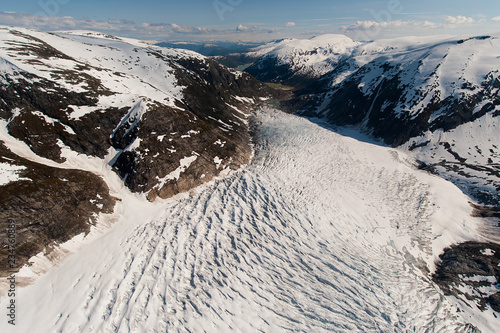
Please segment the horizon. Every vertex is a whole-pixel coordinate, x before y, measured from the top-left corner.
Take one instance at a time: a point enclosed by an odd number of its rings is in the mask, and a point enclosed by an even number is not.
[[[358,41],[363,41],[406,36],[457,35],[482,35],[500,32],[500,3],[492,0],[483,0],[472,4],[465,1],[443,1],[438,3],[425,0],[417,2],[410,0],[388,0],[384,1],[362,0],[355,3],[322,0],[306,3],[294,0],[266,3],[260,0],[194,0],[188,3],[178,3],[156,0],[145,0],[141,3],[129,0],[82,1],[78,0],[26,0],[22,2],[9,0],[0,0],[0,25],[23,27],[46,31],[91,30],[118,36],[144,40],[198,42],[265,42],[287,38],[306,38],[326,34],[341,34]]]

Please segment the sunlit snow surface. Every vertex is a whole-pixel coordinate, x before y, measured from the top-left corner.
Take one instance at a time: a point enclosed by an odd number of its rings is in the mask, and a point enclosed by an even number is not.
[[[152,204],[138,203],[135,207],[126,197],[118,208],[121,217],[108,232],[94,240],[28,287],[19,290],[16,332],[365,332],[449,332],[464,331],[463,320],[457,316],[457,310],[419,268],[426,262],[431,266],[443,247],[475,235],[476,226],[465,196],[450,183],[417,170],[396,150],[367,143],[339,135],[301,118],[270,110],[255,115],[256,136],[255,157],[251,165],[191,195]],[[477,316],[476,320],[486,332],[494,330],[486,317]],[[6,320],[0,322],[0,331],[6,332]],[[0,305],[5,309],[5,298]]]

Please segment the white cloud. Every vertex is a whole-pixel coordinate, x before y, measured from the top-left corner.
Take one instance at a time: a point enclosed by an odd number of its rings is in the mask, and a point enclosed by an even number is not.
[[[494,17],[490,20],[495,21],[500,21],[500,16],[495,16],[497,17]]]
[[[469,17],[461,16],[460,15],[455,17],[451,16],[446,16],[443,27],[447,27],[452,28],[467,25],[471,25],[477,22],[473,18]]]
[[[120,24],[131,25],[135,25],[135,22],[131,20],[127,19],[122,19],[124,20],[108,20],[108,23],[113,24]]]
[[[239,33],[254,33],[259,31],[263,29],[259,29],[258,26],[254,25],[250,27],[244,26],[241,24],[239,24],[236,28],[236,32]]]
[[[239,24],[236,29],[236,31],[241,32],[246,32],[250,30],[250,28],[248,27],[246,27],[241,24]]]
[[[295,22],[287,22],[285,25],[285,27],[294,27],[296,25]]]
[[[414,20],[404,21],[399,20],[391,21],[382,21],[384,22],[370,20],[364,21],[359,21],[349,26],[343,27],[342,30],[347,31],[362,31],[379,32],[383,30],[393,30],[407,28],[433,29],[448,28],[453,28],[472,25],[479,22],[470,17],[462,16],[446,16],[441,23],[426,21],[418,21]]]
[[[71,17],[39,16],[30,14],[10,12],[0,12],[0,24],[5,25],[34,28],[36,29],[53,31],[56,30],[92,30],[122,36],[126,36],[161,38],[176,34],[191,35],[198,35],[207,34],[214,31],[203,27],[194,27],[186,25],[180,25],[173,23],[147,23],[137,24],[130,19],[100,21],[77,19]]]
[[[173,31],[177,33],[181,33],[198,34],[208,33],[209,29],[201,27],[194,27],[186,25],[178,25],[172,22],[171,26]]]
[[[118,31],[124,29],[131,29],[131,21],[129,20],[110,21],[106,22],[100,21],[75,19],[75,18],[68,16],[63,17],[34,15],[25,13],[5,12],[0,12],[0,24],[24,27],[28,27],[45,30],[83,29],[97,30],[102,31]]]
[[[368,20],[366,21],[359,21],[349,26],[343,28],[343,30],[349,31],[360,30],[372,30],[391,29],[408,27],[415,26],[423,26],[429,28],[437,27],[434,23],[426,21],[404,21],[398,20],[385,22],[381,22]]]

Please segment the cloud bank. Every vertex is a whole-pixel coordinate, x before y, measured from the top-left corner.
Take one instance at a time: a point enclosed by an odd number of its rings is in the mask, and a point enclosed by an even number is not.
[[[473,25],[479,22],[471,17],[461,16],[447,16],[439,23],[428,21],[409,20],[407,21],[398,20],[388,21],[376,21],[372,20],[358,21],[348,26],[344,26],[340,29],[346,32],[365,31],[371,31],[394,30],[406,28],[433,29],[450,29]]]

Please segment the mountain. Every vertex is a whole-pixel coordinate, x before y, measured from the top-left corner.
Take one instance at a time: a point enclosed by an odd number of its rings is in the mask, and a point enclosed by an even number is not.
[[[495,56],[496,38],[448,39],[405,38],[359,44],[339,35],[273,42],[252,51],[260,79],[296,86],[294,97],[284,90],[275,91],[247,74],[231,70],[196,52],[161,47],[145,42],[86,31],[49,33],[6,27],[0,28],[0,204],[1,270],[0,307],[16,306],[16,329],[24,332],[127,331],[298,331],[302,332],[413,331],[496,332],[499,311],[500,251],[495,207],[476,204],[456,186],[422,169],[463,178],[453,180],[464,189],[479,189],[494,201],[497,134]],[[477,105],[471,115],[459,108],[445,108],[454,97],[459,105],[468,90]],[[477,62],[470,54],[470,71],[457,72],[466,50],[479,52]],[[298,116],[272,109],[278,99]],[[425,101],[437,102],[437,91],[443,99],[438,110],[431,109]],[[467,80],[466,88],[456,88],[457,74]],[[9,322],[2,320],[0,331],[12,331]],[[464,167],[471,168],[473,178],[464,177]],[[4,294],[14,285],[15,298]],[[468,160],[451,163],[457,156]]]
[[[322,57],[307,55],[320,50],[333,50],[330,42],[340,38],[328,36],[318,39],[284,41],[266,49],[260,59],[247,70],[261,80],[295,85],[297,89],[294,99],[287,104],[291,110],[305,116],[325,119],[329,124],[337,126],[356,126],[361,130],[381,139],[387,144],[409,150],[422,162],[422,167],[453,181],[478,201],[487,205],[497,205],[500,200],[500,163],[499,154],[500,76],[500,39],[496,36],[483,36],[459,39],[447,37],[411,37],[354,44],[342,39],[337,52],[322,52]],[[302,49],[296,45],[305,45]]]
[[[87,232],[102,213],[111,213],[118,198],[108,189],[111,170],[130,191],[146,196],[151,201],[184,192],[248,163],[252,154],[247,116],[256,104],[279,94],[248,75],[230,70],[211,59],[190,51],[169,49],[98,33],[85,32],[49,33],[6,27],[0,27],[0,161],[2,196],[0,203],[1,228],[0,235],[6,241],[8,221],[15,221],[17,230],[17,269],[31,257],[55,242],[61,243],[82,232]],[[7,247],[1,249],[2,275],[7,271]]]
[[[257,47],[247,53],[247,56],[258,59],[249,67],[245,71],[251,74],[262,81],[277,83],[294,86],[304,86],[334,69],[337,65],[341,61],[353,51],[359,43],[343,35],[322,35],[307,39],[286,39],[273,42]]]

